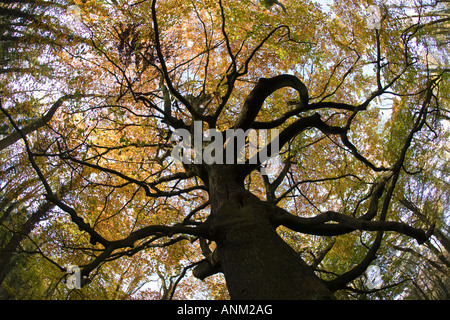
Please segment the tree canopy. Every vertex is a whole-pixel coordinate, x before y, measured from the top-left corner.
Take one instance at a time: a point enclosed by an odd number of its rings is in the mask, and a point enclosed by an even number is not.
[[[40,1],[0,0],[0,99],[0,298],[5,299],[162,299],[294,298],[381,299],[448,299],[450,295],[449,184],[449,53],[450,3],[438,0],[330,1],[280,1],[281,5],[268,6],[257,0]],[[231,162],[180,162],[173,150],[180,145],[180,130],[195,139],[199,122],[203,153],[213,144],[207,129],[224,138],[214,157],[222,161],[220,150],[235,155]],[[265,132],[275,129],[255,155],[276,150],[276,155],[268,160],[239,153],[226,131]],[[380,28],[368,26],[368,9],[373,4],[380,10]],[[381,278],[375,286],[367,277],[368,266],[378,266]],[[80,267],[79,284],[70,286],[71,266]],[[187,157],[198,151],[192,147],[182,150]],[[251,142],[247,134],[245,147]]]

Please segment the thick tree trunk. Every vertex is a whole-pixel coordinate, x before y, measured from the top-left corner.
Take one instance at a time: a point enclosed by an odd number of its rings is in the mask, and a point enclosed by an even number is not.
[[[209,179],[211,210],[210,229],[212,238],[216,241],[222,270],[225,276],[229,293],[232,299],[332,299],[333,295],[323,282],[290,246],[281,239],[270,222],[272,207],[247,191],[234,179],[232,171],[226,170],[209,172]]]

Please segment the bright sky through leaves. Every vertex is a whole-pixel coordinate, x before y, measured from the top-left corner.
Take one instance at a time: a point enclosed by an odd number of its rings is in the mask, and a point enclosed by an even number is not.
[[[280,5],[264,6],[259,0],[155,1],[54,1],[0,1],[0,81],[2,90],[0,120],[0,298],[17,299],[169,299],[286,298],[305,299],[333,297],[340,299],[442,298],[449,289],[449,143],[449,5],[445,2],[431,0],[411,1],[306,1],[280,0],[287,12]],[[199,141],[197,148],[227,155],[244,163],[184,163],[175,161],[172,151],[179,141],[176,132],[184,132],[194,141],[195,122],[226,136],[226,130],[279,130],[279,155],[267,163],[250,161],[250,156],[232,150],[229,141]],[[74,289],[66,286],[69,265],[80,266],[83,287]],[[371,4],[380,9],[381,23],[374,25],[367,21]],[[381,281],[367,281],[368,266],[379,266]],[[255,142],[246,137],[243,144]]]

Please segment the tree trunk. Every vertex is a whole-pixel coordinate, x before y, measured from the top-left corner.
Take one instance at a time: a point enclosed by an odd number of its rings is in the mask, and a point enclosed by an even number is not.
[[[270,222],[270,217],[273,211],[271,205],[259,199],[248,191],[234,178],[233,171],[225,168],[209,172],[209,182],[211,209],[210,226],[211,239],[216,240],[222,271],[225,277],[229,293],[232,299],[333,299],[332,293],[295,251],[285,242],[281,239]]]

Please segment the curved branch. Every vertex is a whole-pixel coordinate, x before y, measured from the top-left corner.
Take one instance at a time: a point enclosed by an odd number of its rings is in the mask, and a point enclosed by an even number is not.
[[[225,39],[226,44],[228,53],[232,61],[229,70],[232,70],[226,75],[226,79],[228,88],[226,92],[222,98],[221,97],[221,102],[214,115],[212,119],[212,123],[215,123],[224,108],[230,97],[234,87],[236,80],[240,77],[248,73],[248,68],[250,63],[253,59],[256,54],[271,37],[279,30],[283,28],[287,29],[287,34],[289,41],[293,41],[300,44],[306,42],[301,42],[291,39],[290,33],[290,29],[287,25],[282,25],[278,26],[268,33],[268,35],[261,40],[252,51],[245,61],[242,66],[238,68],[236,58],[239,52],[234,55],[231,49],[228,37],[225,30],[225,19],[223,7],[221,1],[219,1],[222,17],[222,33]]]
[[[309,99],[308,91],[305,85],[296,76],[285,74],[269,78],[260,78],[255,86],[246,99],[239,117],[234,126],[235,129],[240,128],[244,130],[251,128],[253,123],[259,112],[265,100],[273,93],[281,88],[290,87],[294,89],[299,93],[302,105],[307,107]]]

